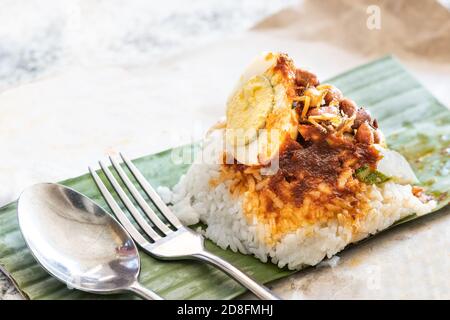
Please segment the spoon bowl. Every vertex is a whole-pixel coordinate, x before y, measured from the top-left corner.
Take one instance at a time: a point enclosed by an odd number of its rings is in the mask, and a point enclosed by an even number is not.
[[[137,282],[140,270],[140,259],[137,247],[127,232],[111,215],[90,199],[70,188],[58,184],[44,183],[31,186],[21,194],[18,204],[18,218],[23,237],[33,255],[40,264],[52,275],[73,288],[93,293],[104,294],[132,291],[147,299],[161,299],[158,295],[143,287]]]

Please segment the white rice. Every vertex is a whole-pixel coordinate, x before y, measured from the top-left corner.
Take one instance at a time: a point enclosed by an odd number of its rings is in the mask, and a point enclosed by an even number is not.
[[[421,215],[427,213],[433,209],[436,204],[433,200],[425,204],[412,194],[411,185],[402,185],[391,182],[387,182],[381,186],[369,186],[370,210],[361,221],[358,233],[354,234],[350,227],[339,225],[338,220],[332,220],[325,224],[313,224],[284,235],[276,244],[268,245],[265,241],[266,227],[255,219],[249,223],[245,217],[242,207],[242,198],[237,200],[230,195],[227,182],[222,183],[213,188],[209,184],[210,179],[219,177],[220,166],[208,164],[194,164],[173,189],[171,194],[168,188],[160,188],[159,191],[164,200],[173,204],[172,208],[184,225],[192,225],[201,221],[207,225],[204,235],[222,248],[240,252],[244,254],[252,254],[264,262],[270,260],[281,268],[286,266],[290,269],[299,269],[306,265],[315,265],[326,257],[330,258],[349,244],[360,240],[388,227],[398,220],[414,213]]]

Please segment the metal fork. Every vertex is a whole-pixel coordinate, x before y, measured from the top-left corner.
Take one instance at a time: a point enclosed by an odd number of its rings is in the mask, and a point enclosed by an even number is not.
[[[120,154],[123,161],[138,183],[165,219],[169,222],[170,226],[166,225],[148,204],[139,191],[131,181],[119,163],[114,158],[109,157],[113,167],[135,201],[152,223],[151,226],[135,206],[106,165],[102,161],[98,162],[106,177],[127,209],[150,240],[149,241],[136,229],[115,200],[95,171],[89,167],[89,171],[105,200],[120,222],[142,249],[153,257],[164,260],[194,259],[206,262],[220,269],[252,292],[261,299],[270,300],[280,299],[272,293],[264,286],[259,284],[253,279],[223,259],[205,250],[203,236],[183,226],[162,200],[153,188],[130,160],[122,154]]]

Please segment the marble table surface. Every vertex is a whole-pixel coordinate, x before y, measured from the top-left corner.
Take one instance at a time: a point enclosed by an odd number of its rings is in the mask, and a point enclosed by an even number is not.
[[[223,102],[243,67],[254,55],[263,50],[282,50],[290,53],[305,66],[315,70],[321,78],[325,79],[373,58],[360,56],[326,45],[305,42],[294,43],[290,40],[245,31],[257,21],[296,1],[291,0],[275,1],[248,0],[240,1],[198,0],[190,1],[190,6],[183,6],[184,0],[166,0],[164,8],[152,1],[135,0],[124,8],[119,0],[103,1],[83,0],[64,2],[53,0],[7,1],[0,12],[0,144],[6,152],[0,164],[0,206],[14,200],[23,188],[35,182],[57,181],[85,173],[88,165],[93,165],[108,154],[123,151],[133,158],[197,140],[211,124],[223,115]],[[450,214],[439,213],[395,229],[344,252],[331,261],[273,284],[274,291],[285,298],[450,298],[450,275],[449,260],[450,236],[436,237],[450,231]],[[0,275],[0,299],[16,299],[20,298],[6,278]],[[315,53],[321,49],[341,63],[337,64]],[[414,73],[429,69],[428,65],[409,65]],[[423,74],[422,78],[426,85],[436,80]],[[448,95],[437,96],[448,106],[450,102]]]

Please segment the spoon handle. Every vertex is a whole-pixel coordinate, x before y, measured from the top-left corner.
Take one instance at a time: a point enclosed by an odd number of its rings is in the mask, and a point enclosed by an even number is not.
[[[134,293],[147,300],[163,300],[163,298],[154,292],[142,286],[140,283],[136,282],[132,284],[128,289]]]

